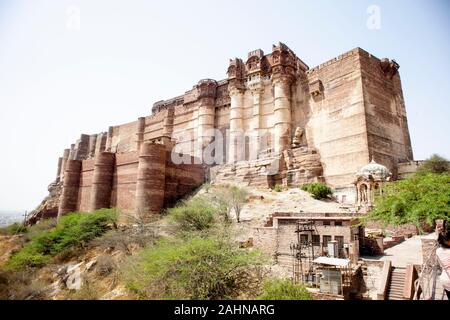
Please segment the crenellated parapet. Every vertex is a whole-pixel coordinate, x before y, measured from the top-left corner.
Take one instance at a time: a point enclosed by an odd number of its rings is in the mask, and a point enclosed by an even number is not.
[[[215,148],[211,154],[218,155],[232,167],[241,165],[244,178],[247,162],[260,162],[250,176],[254,179],[265,162],[275,158],[285,167],[277,179],[284,181],[314,181],[314,175],[323,175],[324,181],[335,187],[344,187],[351,182],[355,168],[367,163],[369,154],[374,154],[395,174],[398,161],[412,159],[412,154],[398,64],[392,59],[379,59],[358,47],[310,69],[286,44],[278,43],[267,53],[260,49],[250,51],[245,59],[236,58],[229,61],[226,78],[219,81],[208,79],[201,80],[181,95],[154,103],[149,114],[138,118],[134,121],[104,128],[105,132],[81,135],[58,159],[55,184],[62,186],[60,213],[66,213],[70,210],[90,210],[109,205],[132,211],[157,212],[169,200],[173,201],[201,182],[203,169],[209,164],[204,163],[197,167],[170,163],[170,152],[187,155],[201,161],[209,146],[218,145],[220,152]],[[302,147],[316,152],[303,154]],[[164,180],[162,174],[163,168],[168,168]],[[160,192],[167,194],[166,198],[157,196]],[[77,174],[81,180],[77,189]],[[81,174],[76,167],[81,163]],[[186,182],[190,181],[187,186],[178,187]],[[196,179],[188,179],[192,173]],[[155,184],[149,181],[156,177]]]

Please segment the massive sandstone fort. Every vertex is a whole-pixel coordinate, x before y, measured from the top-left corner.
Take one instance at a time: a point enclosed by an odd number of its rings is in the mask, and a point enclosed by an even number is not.
[[[192,89],[177,97],[155,103],[150,114],[133,122],[109,127],[107,131],[91,135],[83,135],[59,158],[56,181],[50,187],[52,201],[43,202],[34,219],[79,210],[88,211],[104,207],[116,207],[125,212],[158,212],[209,179],[218,182],[229,182],[260,186],[272,186],[277,183],[289,186],[315,181],[323,181],[334,188],[337,200],[353,204],[356,200],[355,173],[372,159],[388,168],[393,178],[397,177],[399,164],[413,159],[398,64],[394,60],[380,59],[359,48],[354,49],[311,69],[283,43],[278,43],[268,55],[261,50],[250,51],[246,60],[238,59],[230,60],[226,79],[218,81],[209,79],[201,80]],[[212,155],[214,162],[205,160]]]

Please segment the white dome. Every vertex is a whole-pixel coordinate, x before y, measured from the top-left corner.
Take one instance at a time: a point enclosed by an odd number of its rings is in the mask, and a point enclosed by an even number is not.
[[[388,168],[382,165],[377,163],[372,159],[370,163],[363,167],[357,172],[357,176],[369,177],[370,176],[377,180],[388,180],[386,179],[392,175],[392,174],[388,169]]]

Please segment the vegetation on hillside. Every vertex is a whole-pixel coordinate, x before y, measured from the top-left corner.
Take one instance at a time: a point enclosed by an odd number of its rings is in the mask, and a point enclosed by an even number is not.
[[[200,231],[208,229],[213,225],[215,217],[216,209],[210,202],[206,197],[198,197],[190,200],[181,202],[180,204],[173,208],[168,209],[168,213],[170,217],[178,226],[180,230],[185,231]]]
[[[226,299],[235,298],[251,284],[248,280],[251,269],[262,264],[261,255],[257,252],[238,248],[235,244],[223,238],[211,235],[203,238],[195,236],[187,240],[173,239],[163,239],[154,246],[143,250],[133,259],[129,263],[124,271],[127,287],[140,298],[145,299]]]
[[[267,279],[263,284],[262,291],[258,299],[263,300],[313,300],[312,294],[302,285],[298,284],[293,284],[292,281],[285,279]]]
[[[247,201],[248,193],[246,190],[235,186],[222,186],[218,188],[217,187],[216,192],[209,200],[216,208],[218,213],[223,217],[226,223],[231,223],[231,211],[234,210],[236,216],[236,220],[239,224],[240,220],[240,216],[242,208]]]
[[[418,168],[416,175],[425,175],[431,173],[439,174],[446,173],[450,173],[450,164],[448,160],[434,153],[431,157],[424,161],[422,165]]]
[[[397,181],[383,185],[383,196],[376,197],[375,207],[364,219],[365,222],[371,220],[383,222],[386,225],[400,225],[410,223],[415,224],[420,231],[423,222],[431,226],[436,219],[450,220],[450,172],[445,168],[447,164],[447,160],[434,155],[425,161],[416,174],[407,179]]]
[[[123,278],[126,285],[138,298],[145,299],[226,299],[235,298],[246,292],[256,292],[253,288],[258,286],[262,280],[260,269],[265,260],[259,251],[250,249],[239,248],[239,244],[231,239],[232,229],[230,213],[233,208],[239,221],[239,214],[247,197],[247,192],[237,187],[229,186],[221,186],[213,189],[202,195],[183,201],[177,206],[167,210],[167,219],[177,225],[177,231],[172,237],[163,237],[152,246],[142,249],[125,264],[123,272]]]
[[[4,227],[0,228],[0,235],[12,235],[26,233],[28,230],[28,228],[22,224],[20,223],[14,223],[14,224]]]
[[[314,199],[320,200],[321,199],[325,199],[329,197],[332,193],[332,189],[330,187],[323,183],[309,183],[311,184],[306,184],[301,186],[301,189],[310,193]]]
[[[167,210],[167,214],[150,221],[134,217],[133,226],[114,228],[117,217],[116,210],[104,209],[91,213],[74,213],[61,217],[58,224],[54,218],[25,229],[26,233],[18,240],[23,241],[22,248],[11,256],[6,269],[0,272],[0,298],[11,299],[45,299],[52,295],[49,285],[54,279],[36,277],[36,269],[45,266],[48,262],[57,263],[83,259],[86,253],[95,264],[89,272],[85,271],[82,276],[82,284],[79,290],[64,290],[62,297],[66,299],[100,299],[118,285],[125,285],[131,298],[148,299],[311,299],[304,287],[291,285],[289,281],[269,281],[262,285],[267,272],[265,266],[269,261],[258,249],[241,247],[234,235],[235,228],[230,215],[233,210],[236,214],[236,221],[240,222],[240,213],[248,197],[247,190],[232,186],[207,186],[204,193],[180,202],[176,207]],[[102,254],[93,258],[89,249],[96,247]],[[11,232],[16,233],[17,227],[11,227]]]
[[[72,247],[83,246],[93,239],[100,236],[109,229],[109,225],[115,221],[117,215],[115,210],[111,209],[103,209],[90,213],[74,213],[63,216],[55,227],[51,227],[53,224],[47,224],[43,227],[39,224],[30,228],[30,235],[27,242],[21,250],[13,254],[7,265],[8,268],[16,270],[31,267],[40,267],[46,264],[51,258],[65,250]]]

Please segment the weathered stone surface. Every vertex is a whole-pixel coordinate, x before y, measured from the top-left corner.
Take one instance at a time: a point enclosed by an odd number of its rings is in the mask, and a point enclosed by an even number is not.
[[[80,179],[81,170],[82,162],[78,160],[68,160],[66,166],[65,176],[64,181],[59,208],[58,215],[59,216],[63,215],[70,212],[76,211],[78,206],[77,204],[78,198]]]
[[[89,161],[105,151],[117,154],[110,204],[131,212],[135,210],[136,185],[139,159],[137,153],[145,143],[163,144],[167,150],[204,160],[204,153],[211,141],[217,144],[214,153],[215,164],[227,164],[212,172],[217,178],[233,180],[249,185],[269,185],[280,183],[291,185],[323,180],[338,191],[341,199],[355,198],[353,184],[355,172],[373,159],[389,168],[395,180],[398,175],[398,162],[412,161],[413,157],[400,78],[397,63],[389,59],[379,59],[358,47],[311,69],[283,43],[278,43],[268,55],[261,50],[251,51],[246,61],[237,58],[230,61],[227,78],[219,81],[208,79],[202,80],[182,95],[154,103],[151,114],[129,123],[109,127],[107,132],[83,136],[64,152],[56,178],[64,182],[68,160],[83,160],[77,208],[89,210],[94,166]],[[163,203],[173,202],[176,197],[199,183],[200,169],[195,167],[193,180],[185,184],[175,176],[186,173],[166,161],[172,179],[166,179],[165,194]],[[264,172],[268,162],[277,162],[279,172]],[[119,157],[129,157],[131,161],[120,162]]]
[[[97,155],[95,161],[91,191],[90,207],[90,211],[92,211],[103,208],[109,208],[111,201],[112,183],[114,170],[115,154],[113,153],[104,152]]]

